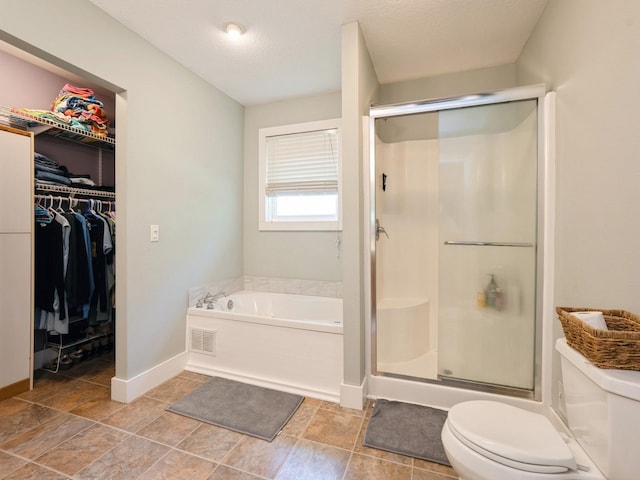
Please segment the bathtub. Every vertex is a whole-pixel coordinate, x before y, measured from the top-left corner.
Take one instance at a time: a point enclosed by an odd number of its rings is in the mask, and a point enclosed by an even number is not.
[[[339,402],[343,368],[342,300],[338,298],[242,291],[221,298],[212,304],[213,308],[192,306],[187,309],[187,370],[236,380],[333,402]]]

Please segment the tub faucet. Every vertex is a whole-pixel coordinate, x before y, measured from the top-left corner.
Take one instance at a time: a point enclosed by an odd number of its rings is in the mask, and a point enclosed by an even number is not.
[[[220,292],[215,294],[208,293],[203,297],[202,297],[197,301],[196,306],[197,308],[201,308],[206,305],[207,309],[214,309],[214,302],[223,297],[229,296],[227,292]]]
[[[213,310],[214,308],[214,303],[217,303],[217,300],[228,295],[228,293],[224,292],[218,292],[220,293],[213,294],[213,295],[208,293],[205,299],[207,307],[207,309]]]

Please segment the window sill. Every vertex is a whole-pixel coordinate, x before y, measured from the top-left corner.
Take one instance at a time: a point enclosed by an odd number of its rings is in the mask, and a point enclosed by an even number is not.
[[[259,231],[335,231],[341,231],[342,229],[340,222],[259,222]]]

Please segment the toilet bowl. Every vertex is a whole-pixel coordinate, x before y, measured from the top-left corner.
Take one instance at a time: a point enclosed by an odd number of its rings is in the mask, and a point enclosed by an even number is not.
[[[546,479],[605,480],[605,478],[575,441],[560,435],[545,416],[502,403],[491,401],[468,401],[456,405],[450,410],[442,432],[443,445],[448,458],[461,480],[541,480]]]

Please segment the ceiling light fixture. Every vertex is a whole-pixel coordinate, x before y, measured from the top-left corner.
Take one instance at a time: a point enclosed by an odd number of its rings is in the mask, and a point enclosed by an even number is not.
[[[244,34],[246,30],[241,24],[233,22],[226,22],[223,27],[224,30],[230,38],[238,38]]]

